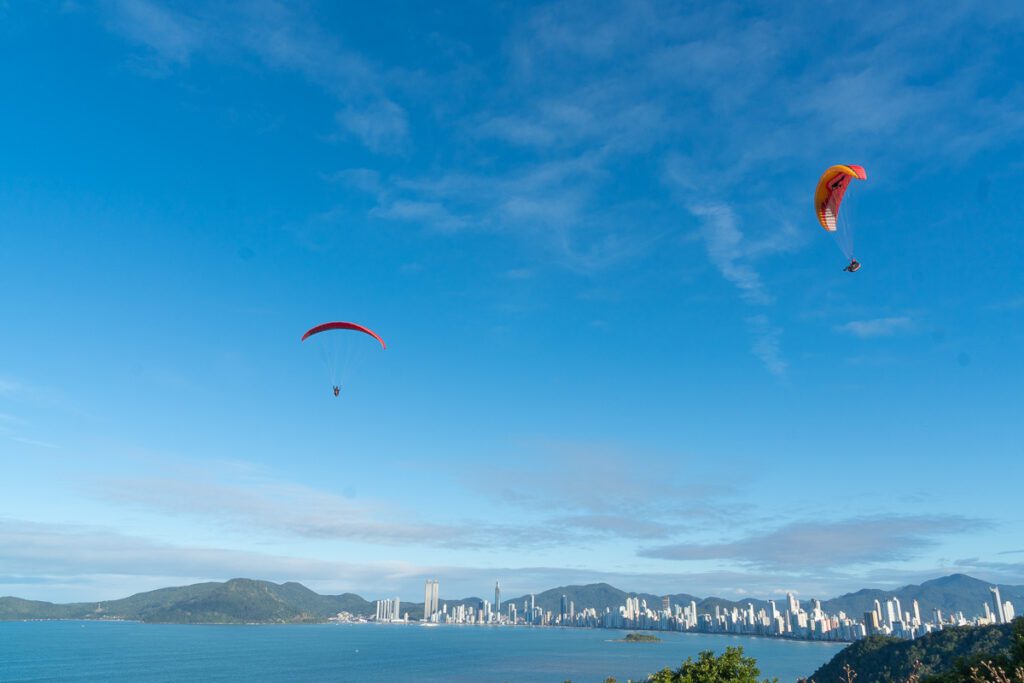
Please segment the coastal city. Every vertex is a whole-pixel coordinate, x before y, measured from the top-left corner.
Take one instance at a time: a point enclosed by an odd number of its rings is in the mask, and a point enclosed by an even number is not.
[[[793,593],[788,593],[783,607],[768,599],[767,606],[756,609],[753,603],[728,608],[716,605],[713,611],[699,613],[695,599],[686,604],[674,604],[668,596],[663,597],[659,606],[639,597],[629,597],[616,611],[608,607],[602,612],[592,607],[578,607],[563,594],[557,612],[543,609],[536,604],[536,596],[531,594],[520,603],[502,600],[500,582],[495,583],[493,600],[443,602],[439,600],[439,580],[431,579],[425,582],[423,618],[411,621],[407,612],[401,614],[399,597],[377,601],[375,616],[370,620],[382,623],[417,623],[421,625],[455,624],[462,625],[516,625],[669,631],[759,636],[821,641],[850,642],[872,635],[887,635],[905,639],[913,639],[950,626],[978,626],[1010,623],[1016,614],[1010,600],[1003,601],[998,586],[990,587],[990,601],[981,604],[981,615],[969,618],[961,612],[946,614],[935,608],[928,618],[923,617],[917,599],[905,606],[895,597],[883,601],[875,600],[873,608],[858,617],[841,611],[834,614],[826,613],[817,599],[810,600],[810,610],[805,610]],[[339,616],[338,621],[367,621],[345,614]]]

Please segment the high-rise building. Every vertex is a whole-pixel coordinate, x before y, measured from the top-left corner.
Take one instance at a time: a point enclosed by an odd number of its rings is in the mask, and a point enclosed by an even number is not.
[[[437,613],[438,609],[439,583],[437,579],[432,580],[428,579],[425,584],[425,591],[424,610],[423,621],[432,621]]]
[[[495,614],[500,615],[501,607],[501,591],[500,586],[498,581],[496,580],[494,592],[494,610]]]
[[[669,596],[664,596],[662,599],[662,609],[666,611],[671,611],[671,601]]]
[[[992,595],[992,600],[994,608],[993,610],[996,621],[999,624],[1006,623],[1006,620],[1003,606],[998,586],[993,586],[989,588]]]
[[[562,595],[560,602],[560,615],[563,622],[565,621],[568,615],[569,607],[568,603],[568,599],[566,595]]]
[[[800,607],[799,602],[792,592],[787,593],[788,608],[791,613],[795,615],[800,612]]]
[[[401,619],[400,614],[400,601],[397,596],[393,599],[387,599],[376,602],[376,614],[375,619],[379,622],[398,621]]]
[[[878,613],[874,610],[864,613],[864,619],[866,630],[868,635],[872,635],[878,632],[880,625],[878,617]]]

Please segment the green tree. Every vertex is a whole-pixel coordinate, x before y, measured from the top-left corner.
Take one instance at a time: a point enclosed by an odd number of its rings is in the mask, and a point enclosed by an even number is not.
[[[648,677],[648,683],[777,683],[777,679],[759,681],[760,672],[755,659],[744,656],[742,647],[727,647],[725,652],[717,658],[712,650],[701,651],[697,660],[689,658],[676,671],[666,668]]]

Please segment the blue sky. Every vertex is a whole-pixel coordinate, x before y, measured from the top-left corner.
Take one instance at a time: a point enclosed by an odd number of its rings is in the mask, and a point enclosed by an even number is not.
[[[601,579],[631,590],[767,596],[793,589],[810,598],[964,571],[989,580],[1024,583],[1021,390],[1024,301],[1020,193],[1024,115],[1022,11],[1005,3],[952,3],[923,15],[912,2],[871,9],[843,3],[711,7],[661,2],[456,5],[382,2],[378,8],[267,2],[210,5],[117,0],[99,3],[11,3],[0,7],[0,466],[0,594],[55,600],[110,598],[161,586],[238,576],[301,581],[319,591],[419,597],[424,577],[440,577],[443,597],[484,594],[498,577],[509,594]],[[330,319],[361,321],[388,340],[387,352],[370,353],[336,400],[317,352],[297,342],[306,327]],[[869,174],[847,194],[862,271],[848,276],[841,253],[816,223],[810,197],[820,172],[832,163],[861,163]]]

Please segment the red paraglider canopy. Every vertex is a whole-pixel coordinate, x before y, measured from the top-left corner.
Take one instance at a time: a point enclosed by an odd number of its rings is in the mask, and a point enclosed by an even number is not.
[[[386,349],[386,345],[383,339],[377,334],[368,328],[355,323],[338,321],[336,322],[329,322],[318,325],[308,330],[302,337],[301,341],[305,341],[308,337],[325,331],[334,330],[349,330],[361,332],[374,338],[379,342],[383,349]]]

